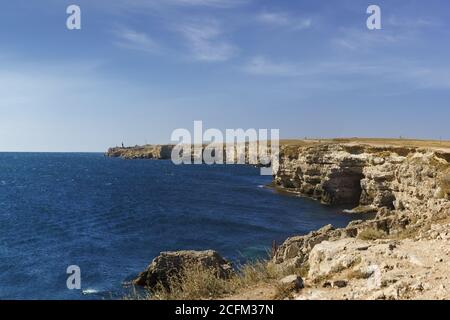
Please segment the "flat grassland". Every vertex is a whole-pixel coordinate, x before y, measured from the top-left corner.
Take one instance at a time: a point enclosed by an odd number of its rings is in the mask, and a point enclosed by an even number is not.
[[[389,146],[406,147],[419,148],[436,149],[444,151],[450,151],[450,140],[427,140],[411,139],[407,139],[377,138],[355,138],[345,138],[323,139],[284,139],[280,141],[280,145],[299,146],[304,146],[317,144],[321,143],[352,144],[363,144],[375,146]]]

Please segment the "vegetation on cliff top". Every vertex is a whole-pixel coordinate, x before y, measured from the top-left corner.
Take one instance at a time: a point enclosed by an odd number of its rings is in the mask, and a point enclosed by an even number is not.
[[[450,195],[450,167],[444,174],[441,179],[440,184],[441,189],[444,197],[449,197]]]
[[[215,269],[211,268],[205,268],[198,265],[186,265],[181,272],[169,279],[169,286],[159,284],[155,287],[148,290],[147,294],[141,295],[135,294],[126,298],[131,299],[158,300],[187,300],[220,299],[250,289],[260,286],[269,286],[273,287],[273,292],[269,299],[281,299],[286,297],[287,291],[284,286],[279,283],[279,279],[289,274],[297,274],[300,276],[305,276],[307,271],[302,269],[280,270],[265,260],[255,260],[239,267],[238,273],[227,279],[219,278]]]

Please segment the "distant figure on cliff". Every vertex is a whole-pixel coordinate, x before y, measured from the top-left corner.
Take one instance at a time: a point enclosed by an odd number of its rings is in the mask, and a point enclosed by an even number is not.
[[[121,146],[122,144],[122,148],[124,148],[124,143],[122,142]]]

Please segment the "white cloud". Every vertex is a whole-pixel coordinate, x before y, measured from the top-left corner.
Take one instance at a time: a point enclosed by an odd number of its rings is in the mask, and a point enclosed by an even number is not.
[[[410,39],[410,35],[406,33],[398,33],[394,34],[389,32],[385,30],[375,31],[371,31],[367,29],[354,29],[342,28],[339,36],[332,39],[332,43],[335,47],[353,50],[371,49],[375,46],[393,45]]]
[[[437,89],[450,89],[450,67],[442,66],[436,67],[432,66],[424,67],[418,66],[404,70],[404,76],[415,83],[421,88],[428,89],[426,88]]]
[[[114,44],[120,47],[133,50],[142,51],[150,53],[155,53],[160,50],[160,46],[151,38],[147,34],[133,30],[129,28],[123,27],[119,27],[121,28],[116,29],[114,33],[116,37]]]
[[[104,2],[108,2],[108,6],[113,5],[119,6],[121,8],[154,8],[177,7],[205,7],[223,9],[233,8],[244,5],[252,0],[117,0],[113,3],[109,0],[103,0]]]
[[[177,28],[178,30],[187,41],[195,60],[203,61],[216,62],[225,61],[230,59],[235,56],[238,50],[234,45],[223,38],[223,31],[217,21],[209,21],[207,22],[182,25]]]
[[[258,15],[257,20],[262,23],[274,26],[290,28],[294,30],[301,30],[310,28],[312,25],[312,20],[308,18],[293,17],[289,13],[283,12],[264,12]]]
[[[165,3],[170,4],[178,5],[193,6],[204,6],[220,8],[229,8],[239,6],[248,2],[249,1],[243,0],[164,0]]]
[[[435,17],[431,18],[421,17],[416,18],[408,17],[402,17],[391,15],[387,20],[387,24],[393,27],[396,27],[412,29],[415,28],[415,29],[432,27],[441,27],[443,24],[440,19]]]
[[[316,83],[322,87],[326,87],[330,81],[339,81],[348,85],[343,87],[347,89],[349,84],[357,85],[361,83],[366,83],[360,79],[375,77],[379,80],[387,84],[394,83],[409,84],[410,88],[423,89],[431,88],[436,89],[450,89],[450,77],[449,66],[424,65],[423,63],[416,61],[403,61],[389,60],[376,62],[340,61],[334,61],[310,63],[274,62],[262,56],[257,56],[250,60],[247,64],[242,67],[242,71],[249,74],[257,76],[276,77],[286,77],[302,79],[312,83]]]
[[[247,73],[255,75],[272,76],[297,76],[298,74],[297,66],[295,65],[283,63],[276,63],[272,62],[261,56],[258,56],[251,59],[249,63],[245,66],[244,66],[243,70]]]

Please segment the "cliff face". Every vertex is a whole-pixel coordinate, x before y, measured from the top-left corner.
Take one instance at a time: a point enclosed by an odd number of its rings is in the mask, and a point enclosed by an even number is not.
[[[354,208],[353,212],[376,212],[375,219],[364,221],[354,221],[345,228],[336,230],[330,226],[308,235],[290,238],[279,247],[274,258],[275,263],[299,266],[308,260],[309,252],[318,244],[324,241],[333,241],[349,237],[354,238],[369,231],[390,236],[405,234],[405,230],[420,230],[432,221],[442,218],[450,217],[449,191],[446,182],[450,173],[448,153],[416,148],[386,147],[377,147],[366,145],[338,144],[325,144],[307,147],[300,147],[294,150],[288,147],[281,151],[280,168],[274,180],[278,186],[290,192],[314,198],[326,204],[344,204]]]
[[[393,210],[413,209],[426,205],[429,209],[436,205],[445,198],[444,189],[440,184],[449,169],[448,154],[417,148],[381,147],[345,144],[325,144],[316,146],[300,147],[294,150],[288,147],[281,149],[280,169],[275,178],[275,184],[288,191],[319,200],[325,204],[344,204],[355,207],[362,206],[370,206],[374,209],[385,208]]]
[[[417,298],[450,299],[450,279],[447,275],[450,265],[450,152],[428,149],[345,144],[321,144],[313,146],[293,148],[286,145],[281,152],[280,168],[274,180],[279,187],[298,195],[311,197],[327,204],[346,204],[356,212],[374,212],[375,218],[368,220],[356,220],[344,228],[336,229],[330,225],[306,235],[288,238],[275,252],[271,264],[281,270],[307,270],[306,288],[296,299],[408,299]]]
[[[227,155],[227,151],[232,151],[234,156],[232,158],[235,163],[249,164],[261,166],[270,166],[270,148],[266,146],[266,151],[262,154],[269,160],[263,161],[262,160],[258,147],[262,145],[253,144],[251,148],[248,142],[235,145],[224,145],[220,144],[216,145],[202,145],[202,147],[197,149],[192,145],[188,145],[188,150],[190,150],[189,156],[193,162],[198,159],[203,160],[203,156],[208,153],[213,159],[218,151],[217,156],[221,156],[223,163],[232,162],[228,159],[232,157]],[[125,159],[145,159],[166,160],[171,159],[172,153],[176,146],[174,145],[144,145],[146,146],[120,147],[109,148],[106,155],[110,157],[119,157]],[[183,156],[183,150],[179,150],[179,155]]]
[[[125,159],[170,159],[173,146],[171,145],[144,145],[146,146],[124,147],[116,147],[108,149],[106,155],[110,157],[119,157]]]

